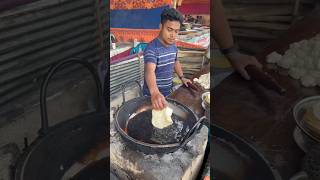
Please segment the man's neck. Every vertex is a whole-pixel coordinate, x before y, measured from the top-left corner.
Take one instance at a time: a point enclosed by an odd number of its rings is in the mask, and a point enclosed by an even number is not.
[[[158,38],[161,44],[165,46],[166,47],[167,47],[171,44],[166,44],[163,40],[161,36],[159,34]]]

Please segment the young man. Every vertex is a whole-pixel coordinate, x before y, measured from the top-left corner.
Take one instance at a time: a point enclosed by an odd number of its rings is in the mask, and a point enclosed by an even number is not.
[[[152,106],[156,109],[160,109],[164,107],[166,102],[164,96],[167,96],[170,92],[172,84],[172,70],[173,66],[185,85],[190,80],[183,78],[183,75],[180,64],[173,55],[177,51],[174,45],[174,41],[183,19],[181,15],[174,9],[169,9],[164,11],[161,15],[160,33],[158,38],[152,41],[145,50],[145,76],[144,95],[151,95]],[[223,54],[224,53],[234,68],[236,70],[241,74],[243,78],[249,80],[250,78],[245,68],[248,65],[254,65],[262,69],[262,66],[255,57],[240,53],[235,49],[232,34],[226,18],[223,11],[223,6],[220,0],[214,0],[212,3],[213,18],[212,16],[213,34],[215,39],[219,45]],[[175,64],[163,69],[159,67],[167,65],[169,64]],[[169,59],[174,58],[174,63]],[[163,60],[165,56],[167,60]],[[160,52],[157,50],[161,49]]]
[[[188,87],[187,83],[191,81],[183,76],[181,65],[177,59],[177,48],[175,44],[176,39],[181,25],[183,21],[183,17],[178,11],[173,8],[167,8],[161,13],[161,17],[160,32],[158,37],[150,42],[147,46],[144,51],[145,73],[143,92],[144,96],[151,96],[152,105],[154,109],[162,109],[166,107],[166,102],[165,97],[169,95],[171,92],[172,87],[173,71],[174,70],[180,78],[183,83]]]

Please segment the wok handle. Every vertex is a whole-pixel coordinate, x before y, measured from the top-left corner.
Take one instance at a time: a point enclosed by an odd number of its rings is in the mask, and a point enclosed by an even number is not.
[[[201,125],[207,117],[203,116],[194,124],[194,125],[188,132],[184,137],[182,141],[181,142],[180,147],[182,147],[186,145],[189,140],[188,140],[191,136],[191,135],[195,130],[199,130],[201,128],[199,127],[203,127]]]
[[[100,82],[99,77],[96,70],[95,69],[89,62],[85,61],[81,58],[71,58],[66,60],[65,60],[53,65],[49,70],[41,84],[40,97],[41,120],[41,128],[38,132],[40,136],[47,134],[49,127],[48,123],[47,106],[46,98],[47,92],[47,87],[49,82],[54,74],[62,67],[66,65],[73,64],[79,64],[88,69],[94,79],[97,91],[98,98],[98,102],[97,111],[100,112],[104,112],[106,111],[106,107],[104,106],[103,99],[102,86]]]
[[[290,180],[299,180],[308,179],[308,176],[306,172],[305,171],[301,171],[297,173],[290,178]]]
[[[123,84],[121,85],[122,93],[123,102],[121,103],[124,104],[126,102],[125,97],[125,90],[127,86],[133,83],[134,83],[138,84],[139,88],[139,93],[140,97],[144,96],[142,94],[142,88],[139,81],[137,80],[133,81],[131,81]]]

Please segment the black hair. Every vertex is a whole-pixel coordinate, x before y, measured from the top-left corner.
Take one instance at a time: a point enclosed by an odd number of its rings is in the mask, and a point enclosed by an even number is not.
[[[174,21],[179,21],[182,26],[182,24],[184,19],[181,13],[175,9],[173,8],[166,8],[162,11],[161,16],[161,24],[164,24],[167,20]]]

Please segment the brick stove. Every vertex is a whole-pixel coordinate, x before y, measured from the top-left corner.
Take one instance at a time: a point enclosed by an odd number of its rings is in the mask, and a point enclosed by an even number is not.
[[[173,153],[169,153],[161,156],[157,155],[147,155],[141,152],[129,148],[124,142],[115,128],[112,117],[110,117],[111,121],[110,126],[110,152],[111,170],[121,179],[135,179],[144,180],[142,179],[151,180],[187,180],[196,178],[203,161],[203,159],[208,139],[208,128],[204,125],[200,130],[186,146]]]

